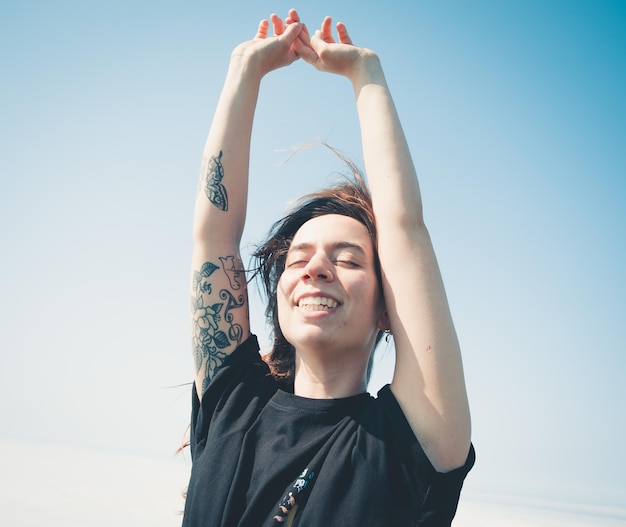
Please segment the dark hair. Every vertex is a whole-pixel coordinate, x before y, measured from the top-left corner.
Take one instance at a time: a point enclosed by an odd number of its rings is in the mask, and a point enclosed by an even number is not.
[[[362,176],[352,164],[348,163],[353,172],[352,176],[345,177],[337,183],[321,191],[306,195],[299,200],[285,216],[273,225],[266,241],[258,247],[253,256],[256,260],[254,275],[261,280],[263,290],[267,298],[266,317],[272,328],[273,336],[273,348],[264,358],[270,368],[272,375],[286,387],[292,388],[295,370],[295,348],[286,340],[279,325],[277,303],[277,284],[285,268],[286,256],[292,240],[299,228],[310,219],[329,214],[337,214],[354,218],[366,227],[373,244],[375,271],[380,291],[382,292],[382,281],[377,249],[377,238],[375,221],[370,193]],[[368,379],[371,369],[371,356],[368,368]],[[383,332],[379,332],[376,342],[377,344]]]

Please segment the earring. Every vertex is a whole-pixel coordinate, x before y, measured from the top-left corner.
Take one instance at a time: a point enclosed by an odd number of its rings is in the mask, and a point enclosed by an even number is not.
[[[389,343],[390,338],[392,335],[391,331],[390,329],[386,329],[385,331],[384,329],[384,334],[385,334],[384,338],[386,343]]]

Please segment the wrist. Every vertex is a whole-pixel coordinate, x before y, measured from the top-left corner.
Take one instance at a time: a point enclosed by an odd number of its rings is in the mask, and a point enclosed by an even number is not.
[[[228,71],[228,75],[241,80],[242,81],[258,85],[266,72],[261,70],[259,63],[245,48],[243,49],[235,48],[231,55]]]
[[[358,61],[355,63],[355,67],[350,76],[351,81],[355,90],[357,92],[364,86],[368,84],[384,84],[386,83],[380,59],[376,53],[368,49],[363,49]]]

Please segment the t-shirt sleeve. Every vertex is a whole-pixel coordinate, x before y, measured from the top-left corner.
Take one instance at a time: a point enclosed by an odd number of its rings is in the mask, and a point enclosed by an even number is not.
[[[471,444],[465,464],[458,468],[445,473],[437,472],[420,445],[389,385],[379,391],[378,398],[387,415],[387,421],[400,448],[406,455],[406,461],[409,465],[407,476],[413,480],[415,493],[414,498],[418,501],[420,521],[416,525],[423,527],[435,527],[449,526],[455,514],[464,480],[468,473],[475,463],[475,450]]]
[[[211,429],[224,425],[221,420],[230,419],[233,414],[239,413],[238,417],[244,419],[251,399],[268,391],[268,384],[271,380],[268,367],[260,356],[258,341],[255,335],[251,335],[230,355],[226,359],[207,388],[200,402],[195,385],[192,388],[192,408],[190,441],[192,460],[202,453],[209,437]],[[241,407],[241,411],[233,410]]]

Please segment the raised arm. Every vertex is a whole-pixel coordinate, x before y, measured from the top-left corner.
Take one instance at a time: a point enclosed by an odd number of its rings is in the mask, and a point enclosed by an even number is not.
[[[239,247],[246,215],[250,145],[253,120],[261,79],[266,73],[293,62],[298,57],[290,46],[303,27],[297,22],[297,13],[291,10],[288,26],[276,15],[271,16],[274,36],[268,36],[269,24],[267,20],[261,21],[255,39],[241,44],[233,51],[226,78],[205,146],[201,165],[199,186],[194,212],[191,296],[192,348],[195,369],[195,385],[200,398],[225,359],[250,334],[246,278],[241,260]]]
[[[396,364],[391,388],[416,436],[436,469],[443,472],[461,466],[466,460],[470,442],[470,419],[460,351],[442,280],[428,231],[424,223],[420,191],[415,170],[404,134],[377,55],[370,50],[353,46],[345,26],[337,23],[339,43],[332,38],[331,18],[327,18],[308,42],[304,33],[296,44],[299,55],[319,69],[344,75],[351,81],[355,93],[361,130],[365,169],[372,196],[379,238],[379,254],[383,275],[384,296],[396,348]]]

